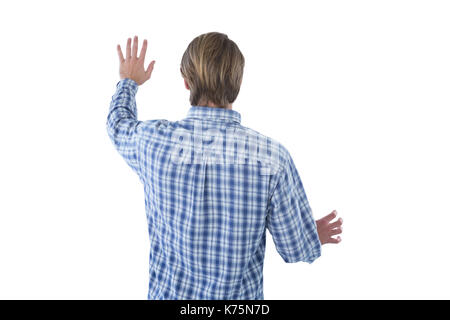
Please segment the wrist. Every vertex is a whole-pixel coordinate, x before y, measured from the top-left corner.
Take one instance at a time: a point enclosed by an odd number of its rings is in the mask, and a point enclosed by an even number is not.
[[[130,93],[136,94],[137,91],[139,86],[137,82],[131,78],[125,77],[126,78],[121,78],[117,85],[116,85],[118,89],[124,89],[122,88],[128,89],[132,92]]]

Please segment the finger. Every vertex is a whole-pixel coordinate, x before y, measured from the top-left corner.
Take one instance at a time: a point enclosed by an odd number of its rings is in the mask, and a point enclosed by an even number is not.
[[[154,59],[149,65],[146,71],[147,77],[150,78],[154,67],[155,61]]]
[[[338,236],[337,238],[330,238],[325,242],[328,243],[332,243],[336,244],[341,242],[341,237]]]
[[[335,211],[334,209],[331,213],[321,219],[322,220],[328,222],[329,222],[334,219],[337,215],[336,209]]]
[[[127,59],[131,59],[131,38],[128,38],[127,40],[126,55]]]
[[[120,63],[124,62],[124,59],[122,51],[120,45],[117,45],[117,49]]]
[[[147,41],[148,40],[144,39],[140,54],[139,59],[145,59],[145,56],[147,48]]]
[[[332,229],[339,227],[343,224],[343,219],[341,218],[340,217],[337,221],[330,224],[329,227]]]
[[[342,233],[342,229],[340,226],[339,228],[333,229],[329,231],[329,234],[330,236],[340,234]]]
[[[134,38],[132,52],[132,58],[137,58],[138,44],[138,38],[136,35]]]

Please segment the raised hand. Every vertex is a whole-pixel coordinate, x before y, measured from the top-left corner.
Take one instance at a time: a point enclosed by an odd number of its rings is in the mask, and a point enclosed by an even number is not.
[[[131,38],[128,38],[127,42],[126,53],[126,58],[124,58],[120,45],[120,44],[117,45],[117,49],[119,57],[120,64],[119,73],[121,79],[128,78],[132,79],[140,86],[150,78],[154,67],[155,61],[154,59],[148,66],[146,70],[144,68],[144,64],[145,56],[147,48],[147,41],[145,38],[142,46],[139,57],[137,56],[138,48],[138,37],[134,36],[133,46],[131,49]]]
[[[342,240],[340,236],[333,238],[332,236],[342,233],[342,229],[343,219],[339,218],[336,222],[331,223],[332,220],[337,217],[337,212],[335,210],[326,216],[316,221],[317,230],[321,244],[332,243],[338,243]]]

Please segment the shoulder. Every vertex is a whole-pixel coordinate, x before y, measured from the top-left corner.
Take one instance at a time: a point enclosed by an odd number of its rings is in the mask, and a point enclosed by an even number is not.
[[[174,130],[178,127],[178,121],[170,121],[166,119],[152,119],[150,120],[141,121],[138,129],[139,135],[143,138],[154,137],[155,135],[159,135],[164,136],[168,134]]]
[[[256,140],[258,144],[259,156],[269,160],[273,169],[276,172],[284,171],[292,161],[291,155],[285,146],[281,142],[258,131],[247,127],[241,126],[247,133],[249,135],[257,138]]]

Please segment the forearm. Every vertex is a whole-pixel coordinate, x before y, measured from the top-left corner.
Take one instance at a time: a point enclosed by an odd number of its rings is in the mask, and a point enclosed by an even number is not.
[[[134,170],[139,173],[138,148],[138,140],[140,124],[141,122],[137,120],[137,111],[135,97],[138,87],[135,81],[126,78],[119,81],[116,86],[116,91],[112,98],[107,119],[107,132],[114,146],[119,153]]]
[[[137,110],[135,96],[138,90],[138,86],[136,82],[128,78],[126,78],[119,81],[116,85],[116,91],[112,98],[110,105],[107,121],[108,133],[111,135],[109,136],[117,134],[116,130],[118,130],[121,120],[123,124],[126,120],[133,121],[137,121]]]

